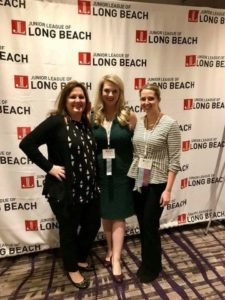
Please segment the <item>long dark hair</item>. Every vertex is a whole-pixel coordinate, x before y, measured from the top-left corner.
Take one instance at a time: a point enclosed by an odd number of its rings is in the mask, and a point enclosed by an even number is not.
[[[88,115],[89,115],[91,103],[89,97],[86,87],[80,82],[73,80],[74,81],[69,81],[61,91],[58,96],[56,100],[56,105],[55,103],[56,108],[52,111],[51,110],[50,115],[62,115],[66,117],[70,115],[69,114],[66,108],[66,102],[69,95],[74,88],[79,87],[81,88],[84,94],[86,102],[86,105],[81,118],[83,122],[84,122],[86,126],[89,126],[90,124]]]

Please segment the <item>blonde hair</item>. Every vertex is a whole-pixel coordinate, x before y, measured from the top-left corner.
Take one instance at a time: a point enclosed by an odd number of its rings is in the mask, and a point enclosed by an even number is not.
[[[94,108],[93,120],[95,125],[101,125],[103,122],[105,118],[104,107],[102,96],[103,87],[105,82],[110,82],[116,85],[119,89],[119,98],[116,104],[116,111],[117,119],[120,125],[124,126],[128,124],[129,123],[130,111],[127,107],[125,107],[124,86],[123,82],[120,77],[114,74],[108,74],[103,77],[99,83],[93,108]]]

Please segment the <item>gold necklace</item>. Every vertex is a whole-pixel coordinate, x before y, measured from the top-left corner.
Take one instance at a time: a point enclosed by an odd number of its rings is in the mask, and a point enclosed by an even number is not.
[[[106,121],[111,121],[115,118],[116,112],[108,114],[104,113],[104,114]]]
[[[148,123],[148,119],[146,114],[145,119],[145,125],[146,129],[151,129],[155,128],[155,127],[158,123],[161,117],[162,113],[160,111],[155,122],[153,123]]]

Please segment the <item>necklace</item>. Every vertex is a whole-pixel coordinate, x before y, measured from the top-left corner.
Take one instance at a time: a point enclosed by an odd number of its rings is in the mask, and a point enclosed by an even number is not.
[[[106,122],[107,121],[111,121],[115,118],[116,112],[111,112],[107,114],[107,113],[104,114]]]
[[[149,123],[148,120],[147,115],[145,115],[145,119],[144,122],[145,120],[144,124],[145,122],[145,127],[147,130],[150,129],[154,129],[155,127],[158,123],[162,115],[162,114],[160,111],[155,122],[153,123]]]
[[[113,120],[109,120],[105,118],[103,122],[103,127],[107,128],[106,129],[110,127],[111,127],[111,126],[113,122]]]

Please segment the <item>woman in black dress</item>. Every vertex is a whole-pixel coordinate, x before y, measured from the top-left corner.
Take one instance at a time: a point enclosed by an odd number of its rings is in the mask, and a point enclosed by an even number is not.
[[[133,128],[135,127],[136,119],[135,114],[125,107],[124,90],[124,85],[122,80],[116,75],[110,74],[104,76],[99,84],[92,117],[92,126],[97,144],[97,149],[98,171],[101,193],[100,198],[102,223],[107,243],[107,252],[104,263],[106,267],[112,265],[113,279],[117,282],[123,282],[123,276],[122,270],[120,262],[125,232],[125,219],[133,215],[134,211],[133,206],[132,180],[127,175],[128,170],[132,161],[132,154],[133,150],[132,143]]]

